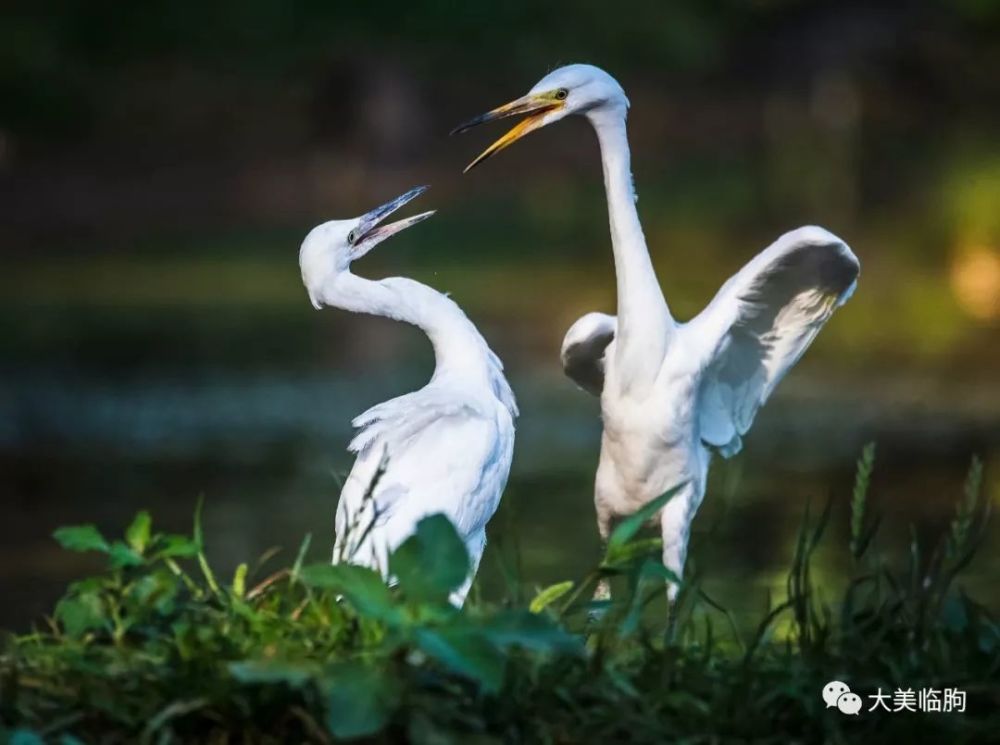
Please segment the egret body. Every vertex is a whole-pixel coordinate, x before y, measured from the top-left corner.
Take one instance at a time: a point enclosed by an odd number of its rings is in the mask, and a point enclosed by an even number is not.
[[[458,305],[444,294],[409,278],[393,277],[375,281],[353,274],[350,265],[380,242],[433,214],[429,212],[379,227],[383,218],[426,190],[422,186],[358,218],[327,222],[310,231],[299,250],[302,277],[312,304],[385,317],[415,325],[427,335],[434,349],[435,367],[430,382],[420,389],[374,406],[352,420],[357,432],[348,448],[357,458],[342,490],[336,516],[334,560],[370,566],[387,575],[388,554],[412,534],[420,518],[443,512],[452,522],[468,549],[472,567],[466,583],[452,595],[456,604],[463,602],[486,544],[486,525],[498,506],[511,466],[517,408],[513,394],[504,376],[502,363]]]
[[[595,500],[599,533],[605,541],[616,521],[672,488],[681,487],[658,515],[663,541],[663,561],[679,578],[682,573],[692,521],[704,495],[711,453],[729,457],[738,452],[758,410],[833,313],[853,293],[861,265],[844,241],[820,227],[803,227],[782,235],[727,281],[705,310],[685,324],[674,320],[655,274],[637,213],[626,128],[629,101],[617,81],[598,67],[576,64],[550,72],[524,96],[462,125],[455,132],[498,118],[521,114],[526,117],[473,161],[467,171],[530,132],[575,113],[585,116],[595,130],[600,147],[617,284],[617,316],[589,312],[570,327],[560,350],[564,371],[582,387],[600,397],[603,426],[600,458],[595,483]],[[673,583],[667,592],[672,599],[678,590]]]

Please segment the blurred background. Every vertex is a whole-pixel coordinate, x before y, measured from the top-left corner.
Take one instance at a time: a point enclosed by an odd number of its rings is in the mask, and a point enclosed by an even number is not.
[[[885,519],[886,550],[898,549],[913,524],[922,540],[935,541],[950,518],[972,455],[983,457],[991,499],[1000,502],[1000,37],[1000,4],[988,0],[858,3],[789,0],[637,2],[466,3],[152,0],[146,3],[12,0],[0,15],[0,625],[25,628],[49,609],[67,582],[97,568],[97,560],[61,552],[49,535],[59,525],[90,521],[117,535],[137,509],[149,508],[160,527],[187,531],[197,497],[204,494],[210,555],[225,568],[281,545],[287,562],[308,530],[317,560],[329,553],[339,476],[348,471],[349,420],[372,404],[424,385],[433,367],[429,344],[417,330],[390,322],[311,308],[300,280],[296,254],[303,235],[317,222],[359,214],[419,183],[434,184],[413,210],[439,209],[435,218],[378,249],[356,267],[369,277],[407,274],[453,294],[504,360],[522,410],[510,484],[483,563],[482,592],[499,596],[511,573],[541,584],[575,575],[598,558],[591,492],[600,432],[597,402],[561,377],[558,347],[567,326],[586,310],[614,311],[614,279],[596,140],[583,119],[544,129],[465,177],[461,168],[504,129],[446,136],[459,121],[518,96],[558,64],[583,61],[603,66],[620,80],[633,102],[629,121],[640,212],[658,272],[675,314],[686,319],[703,307],[726,278],[784,230],[812,222],[844,236],[864,264],[855,299],[838,312],[762,413],[738,458],[715,462],[692,553],[710,592],[739,613],[761,608],[768,589],[780,588],[805,506],[835,499],[834,528],[843,534],[856,456],[868,440],[879,445],[871,498]],[[1000,567],[996,527],[970,583],[994,591]],[[834,584],[848,554],[841,543],[823,559],[822,576]]]

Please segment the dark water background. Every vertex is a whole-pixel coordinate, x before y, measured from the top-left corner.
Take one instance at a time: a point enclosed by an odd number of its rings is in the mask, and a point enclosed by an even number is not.
[[[226,570],[279,544],[288,562],[307,531],[317,560],[329,553],[338,476],[348,471],[349,420],[373,403],[421,386],[431,372],[430,348],[417,331],[385,321],[311,310],[298,276],[297,247],[308,229],[322,220],[358,214],[420,182],[434,185],[414,209],[438,208],[436,218],[382,246],[356,268],[368,277],[407,274],[453,294],[504,359],[521,405],[514,468],[481,574],[485,594],[500,596],[511,571],[539,586],[579,574],[598,558],[591,493],[599,439],[598,403],[560,377],[556,354],[564,330],[583,312],[614,308],[614,282],[596,143],[582,120],[537,133],[464,178],[460,169],[501,130],[446,137],[456,122],[521,94],[555,64],[580,60],[603,64],[621,80],[631,97],[630,129],[640,212],[659,275],[676,316],[687,319],[705,305],[726,278],[785,229],[816,222],[846,238],[864,264],[858,293],[836,316],[760,415],[738,458],[714,463],[691,554],[713,596],[741,614],[755,613],[768,590],[780,590],[804,508],[835,500],[830,550],[821,554],[818,575],[833,591],[846,565],[847,504],[856,456],[866,441],[878,442],[872,508],[883,514],[885,551],[898,554],[913,525],[928,544],[944,531],[973,454],[983,457],[988,498],[1000,501],[1000,40],[1000,17],[991,3],[900,3],[898,8],[783,2],[709,9],[698,3],[643,3],[609,16],[603,3],[558,3],[494,11],[399,3],[343,7],[253,0],[211,11],[187,1],[132,11],[109,4],[15,4],[0,32],[0,363],[0,626],[26,627],[49,609],[68,581],[97,569],[96,559],[61,552],[49,536],[60,525],[91,521],[113,535],[142,507],[168,530],[187,530],[197,497],[204,494],[210,555]],[[996,526],[969,574],[969,586],[996,608],[1000,558]]]
[[[119,533],[137,508],[149,508],[159,524],[172,530],[188,530],[196,498],[204,494],[210,553],[225,570],[281,545],[288,561],[306,532],[313,533],[313,557],[322,559],[329,553],[338,480],[348,469],[349,418],[373,403],[420,386],[431,373],[430,349],[417,330],[331,311],[316,314],[299,294],[291,255],[273,269],[300,303],[284,312],[210,307],[196,313],[146,308],[19,308],[22,327],[40,323],[57,338],[30,352],[57,358],[47,365],[34,360],[6,373],[0,439],[8,493],[0,535],[4,623],[21,627],[48,609],[66,581],[96,567],[94,561],[61,551],[48,536],[59,525],[93,521],[110,534]],[[973,452],[993,462],[1000,436],[994,386],[987,380],[930,395],[940,383],[905,370],[881,378],[843,374],[832,364],[828,341],[823,336],[760,416],[742,454],[713,466],[708,497],[696,524],[694,558],[714,593],[736,611],[761,608],[768,589],[779,590],[807,502],[816,510],[828,499],[835,499],[834,527],[820,573],[834,583],[847,558],[845,533],[854,459],[867,440],[879,443],[872,493],[874,508],[885,516],[886,548],[898,552],[912,523],[926,541],[936,540],[951,515]],[[600,433],[597,402],[562,379],[554,352],[536,358],[518,353],[525,342],[515,327],[487,320],[486,329],[505,357],[522,408],[513,471],[502,509],[492,524],[490,550],[483,571],[484,592],[493,597],[506,591],[504,576],[512,572],[539,585],[579,575],[598,557],[591,489]],[[971,574],[990,600],[1000,562],[991,541]],[[90,353],[117,359],[112,372],[79,371],[78,359]],[[830,324],[831,337],[861,311],[851,304]],[[99,320],[97,339],[85,331],[92,314],[120,316],[120,321]],[[63,346],[79,335],[87,341],[65,361]],[[242,362],[205,363],[226,354],[243,358]],[[986,482],[995,500],[997,482]]]

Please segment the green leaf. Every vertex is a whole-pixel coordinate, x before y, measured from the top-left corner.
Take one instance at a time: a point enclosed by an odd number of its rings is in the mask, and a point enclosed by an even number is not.
[[[294,688],[299,688],[306,684],[318,671],[315,667],[307,664],[275,661],[267,661],[248,660],[228,664],[228,669],[233,678],[242,683],[249,684],[285,684]]]
[[[133,550],[140,554],[144,552],[149,542],[151,531],[151,519],[150,514],[144,510],[138,513],[126,530],[125,538],[128,544]]]
[[[44,739],[32,730],[22,729],[17,729],[10,733],[8,745],[44,745]]]
[[[131,599],[143,606],[143,611],[147,608],[163,614],[169,614],[176,608],[175,603],[180,586],[176,577],[168,572],[160,570],[148,573],[137,579],[130,587],[128,593]]]
[[[198,552],[198,547],[196,543],[188,537],[180,535],[169,535],[164,537],[162,541],[163,547],[157,552],[159,556],[164,557],[189,558],[196,556]]]
[[[966,630],[969,625],[969,618],[966,606],[961,597],[954,593],[950,593],[945,600],[941,612],[941,619],[945,627],[954,632],[961,632]]]
[[[242,618],[254,626],[258,626],[265,615],[243,600],[233,597],[230,602],[230,607],[233,613]]]
[[[653,555],[662,556],[663,542],[661,538],[653,538],[633,540],[619,547],[613,549],[609,548],[606,554],[604,565],[609,567],[628,563],[636,559]]]
[[[398,681],[386,671],[356,662],[344,662],[331,667],[321,683],[326,702],[327,725],[331,733],[338,738],[356,738],[375,735],[384,728],[399,705],[400,693]]]
[[[138,566],[144,563],[144,558],[123,542],[119,541],[115,541],[110,548],[110,563],[113,568],[120,568],[130,566]]]
[[[74,551],[99,551],[107,553],[110,549],[109,544],[93,524],[75,526],[67,526],[59,528],[53,533],[53,537],[63,548]]]
[[[56,605],[55,616],[69,636],[76,638],[88,631],[101,628],[106,625],[105,609],[100,595],[95,592],[81,594],[63,599]]]
[[[499,613],[483,623],[482,629],[486,636],[497,646],[503,648],[515,646],[539,652],[559,652],[574,655],[583,654],[584,646],[580,638],[568,632],[546,616],[520,610],[508,610]]]
[[[621,521],[613,531],[608,541],[607,552],[607,557],[611,557],[615,551],[619,551],[635,536],[637,532],[657,514],[669,500],[675,496],[686,484],[686,482],[674,487],[658,497],[650,501],[637,511],[627,518]]]
[[[430,628],[417,629],[415,636],[418,647],[430,656],[452,671],[477,681],[485,692],[497,692],[503,682],[505,662],[505,656],[481,630],[469,627],[445,628],[436,629]]]
[[[412,600],[437,601],[446,600],[449,594],[466,580],[469,568],[469,557],[464,544],[450,520],[441,513],[421,519],[416,530],[391,556],[389,562],[390,573],[397,579],[405,595]]]
[[[198,498],[194,515],[193,534],[194,542],[197,549],[196,554],[198,563],[211,592],[216,595],[220,595],[220,588],[204,552],[204,540],[202,524],[202,514],[204,503],[203,495]]]
[[[291,571],[290,580],[293,584],[298,581],[299,576],[312,540],[311,533],[307,533],[302,542]]]
[[[316,588],[332,590],[343,595],[360,614],[391,622],[399,620],[399,612],[394,604],[392,595],[380,574],[366,567],[344,564],[331,565],[321,564],[304,567],[301,571],[300,578],[303,583]]]
[[[539,613],[551,604],[573,589],[574,585],[574,581],[564,581],[550,586],[539,592],[531,602],[529,608],[532,613]]]
[[[653,583],[665,582],[680,585],[680,580],[674,572],[663,565],[659,559],[649,559],[640,567],[631,599],[631,604],[629,612],[621,624],[619,630],[620,635],[625,636],[632,634],[638,629],[644,605],[646,588]]]
[[[237,566],[232,582],[232,591],[236,598],[243,598],[245,594],[246,577],[248,572],[248,565],[244,562]]]

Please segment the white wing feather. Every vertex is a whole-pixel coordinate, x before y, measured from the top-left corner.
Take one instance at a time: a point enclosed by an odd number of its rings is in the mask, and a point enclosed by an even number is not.
[[[375,405],[353,419],[352,424],[358,431],[348,446],[349,451],[362,455],[375,446],[379,451],[398,452],[404,448],[409,440],[436,420],[475,415],[475,410],[460,398],[448,395],[444,390],[426,387],[418,391],[400,396]]]
[[[360,429],[348,448],[359,455],[342,491],[337,513],[337,541],[334,558],[369,565],[385,573],[388,553],[409,536],[421,518],[434,513],[445,513],[472,551],[484,541],[484,528],[498,506],[512,459],[514,434],[513,419],[506,406],[495,406],[493,411],[480,410],[474,403],[433,384],[418,391],[378,404],[354,419],[353,424]],[[373,490],[371,485],[381,465],[384,470]]]
[[[861,267],[856,257],[842,240],[820,227],[804,227],[783,235],[726,282],[709,306],[686,326],[700,345],[711,349],[701,381],[698,408],[701,439],[728,457],[738,452],[756,414],[788,370],[796,363],[833,312],[853,294]]]

